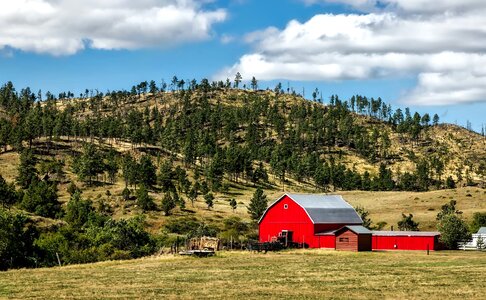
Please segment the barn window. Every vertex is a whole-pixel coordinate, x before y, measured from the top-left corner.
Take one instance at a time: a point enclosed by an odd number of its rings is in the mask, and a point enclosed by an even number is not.
[[[348,243],[349,242],[349,238],[344,237],[340,237],[342,238],[339,238],[339,242]]]
[[[284,209],[288,209],[288,204],[284,204]]]

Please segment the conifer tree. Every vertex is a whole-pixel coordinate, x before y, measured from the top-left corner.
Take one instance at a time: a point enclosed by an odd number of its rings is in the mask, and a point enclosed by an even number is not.
[[[137,198],[137,203],[138,205],[143,211],[147,211],[155,209],[155,204],[152,198],[149,194],[147,189],[143,183],[139,189],[138,189],[136,194]]]
[[[5,180],[1,174],[0,175],[0,204],[1,204],[3,208],[11,206],[17,202],[17,195],[15,190],[15,186],[12,184],[8,184]]]
[[[140,161],[137,172],[138,174],[138,181],[143,185],[144,185],[149,188],[156,184],[157,179],[156,172],[156,167],[153,165],[152,160],[149,155],[143,155],[140,160]]]
[[[28,149],[24,149],[21,153],[20,158],[20,163],[18,169],[18,174],[16,178],[16,182],[20,185],[21,188],[25,189],[29,187],[32,183],[38,179],[37,175],[38,173],[36,167],[35,168],[36,162],[34,155],[33,157],[32,151]]]
[[[250,203],[248,207],[248,212],[253,220],[255,221],[259,220],[267,208],[268,205],[267,200],[267,196],[266,196],[261,188],[257,188],[250,201]]]
[[[209,210],[214,207],[214,197],[212,193],[207,193],[204,197],[206,205],[207,203],[208,210]]]
[[[235,199],[233,197],[229,202],[229,203],[231,207],[233,212],[235,212],[235,211],[237,207],[237,203]]]
[[[161,208],[165,215],[168,216],[170,215],[172,211],[176,206],[176,204],[170,192],[166,192],[162,200],[161,204]]]

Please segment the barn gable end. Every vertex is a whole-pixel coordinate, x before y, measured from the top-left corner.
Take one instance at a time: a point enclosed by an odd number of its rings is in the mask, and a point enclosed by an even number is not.
[[[270,205],[259,220],[259,238],[261,242],[276,240],[283,231],[292,231],[293,242],[299,243],[303,243],[312,248],[335,248],[335,243],[334,234],[328,234],[348,224],[361,224],[362,220],[353,208],[341,196],[331,195],[285,194]]]

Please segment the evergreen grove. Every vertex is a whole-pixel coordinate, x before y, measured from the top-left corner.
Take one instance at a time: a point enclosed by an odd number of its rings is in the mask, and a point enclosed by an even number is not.
[[[170,85],[143,82],[127,91],[100,92],[87,90],[76,100],[70,91],[56,97],[50,93],[33,93],[28,87],[17,92],[11,82],[0,87],[0,147],[4,152],[14,150],[21,154],[15,182],[8,182],[0,175],[0,269],[19,267],[33,267],[139,257],[155,253],[160,247],[184,242],[179,236],[208,235],[243,240],[255,237],[255,227],[234,216],[217,224],[188,217],[169,220],[160,234],[151,234],[146,231],[145,217],[141,215],[126,219],[113,219],[109,208],[84,197],[80,189],[72,181],[69,186],[70,200],[63,206],[58,198],[58,186],[68,182],[67,171],[72,172],[85,187],[113,185],[118,179],[123,180],[125,188],[120,196],[127,202],[133,201],[143,212],[160,209],[168,217],[177,206],[182,210],[188,209],[199,199],[204,201],[209,211],[214,208],[215,194],[227,191],[229,183],[244,183],[257,188],[247,211],[255,222],[266,209],[267,201],[263,188],[273,185],[268,174],[273,174],[284,186],[290,177],[299,182],[311,182],[317,191],[344,190],[403,190],[424,191],[430,188],[452,188],[458,183],[451,177],[444,178],[444,157],[435,153],[426,158],[414,158],[415,172],[392,172],[390,165],[397,155],[392,152],[389,132],[383,129],[388,126],[406,142],[419,143],[429,127],[439,124],[438,116],[420,115],[409,111],[395,110],[381,100],[356,95],[345,102],[333,95],[328,106],[322,106],[316,94],[314,102],[289,101],[281,87],[277,86],[273,94],[233,90],[239,86],[241,78],[234,82],[184,81],[174,77]],[[379,166],[377,173],[361,172],[341,162],[344,148],[355,153],[361,158]],[[148,150],[120,152],[113,148],[99,147],[100,142],[110,143],[123,141]],[[73,141],[82,147],[69,149],[68,159],[57,156],[60,140]],[[62,221],[48,228],[42,228],[35,225],[33,215]],[[372,120],[371,125],[358,122],[356,115],[362,115]],[[155,102],[154,106],[130,105],[142,100]],[[239,207],[234,198],[227,202],[233,211]],[[250,85],[254,91],[259,88],[255,78]],[[176,101],[167,106],[168,96]],[[238,102],[243,105],[229,105],[225,102]],[[217,95],[227,95],[224,102]],[[471,177],[465,176],[464,180],[469,183]],[[157,191],[162,197],[152,197]],[[486,172],[485,166],[477,172]]]

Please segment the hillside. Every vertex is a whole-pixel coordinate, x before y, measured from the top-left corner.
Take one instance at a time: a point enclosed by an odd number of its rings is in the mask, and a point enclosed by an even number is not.
[[[359,96],[344,101],[333,95],[328,105],[279,91],[255,91],[223,88],[202,84],[174,91],[132,92],[121,91],[56,99],[52,95],[46,100],[39,102],[34,94],[25,89],[18,93],[8,84],[1,88],[0,105],[3,109],[0,121],[0,173],[7,183],[16,183],[17,194],[12,211],[26,213],[41,235],[41,247],[51,255],[46,265],[56,264],[55,251],[68,251],[63,254],[68,263],[141,256],[145,252],[127,248],[121,252],[111,249],[114,243],[93,236],[91,231],[112,232],[114,228],[128,226],[147,241],[147,249],[168,246],[193,234],[219,235],[225,241],[236,236],[242,241],[255,237],[255,227],[251,225],[247,207],[256,189],[262,188],[270,203],[284,192],[327,193],[341,193],[351,204],[368,210],[374,225],[381,222],[384,229],[395,228],[403,213],[412,213],[421,230],[435,230],[437,214],[445,203],[456,199],[457,208],[468,223],[475,212],[486,212],[486,138],[458,126],[440,123],[437,118],[392,108],[381,100]],[[140,231],[142,227],[157,238],[153,243]],[[50,200],[51,210],[45,210],[41,205],[42,197]],[[69,247],[81,247],[79,254],[70,258]],[[62,248],[62,240],[69,245],[72,233],[79,238],[72,241],[73,245]],[[146,218],[142,221],[124,221],[140,215]],[[82,246],[85,239],[92,240],[93,246]],[[236,200],[233,210],[230,199]],[[58,228],[67,228],[67,233]]]
[[[285,134],[297,133],[305,135],[305,131],[325,129],[322,138],[321,145],[313,149],[325,157],[334,155],[337,161],[344,163],[349,168],[355,168],[361,173],[367,170],[375,176],[378,172],[379,163],[383,162],[394,171],[403,172],[413,172],[417,161],[423,158],[437,157],[443,164],[440,176],[445,178],[450,176],[457,181],[470,180],[485,184],[485,165],[480,163],[486,161],[486,138],[465,128],[450,124],[426,125],[410,134],[387,120],[394,117],[392,109],[387,107],[386,117],[379,117],[381,106],[390,107],[380,100],[378,112],[367,112],[368,108],[363,108],[361,113],[357,113],[358,108],[351,110],[349,100],[335,102],[331,106],[307,100],[298,95],[280,94],[269,91],[258,91],[218,89],[209,93],[193,92],[169,92],[128,97],[128,100],[113,100],[113,96],[106,96],[97,98],[60,100],[56,105],[59,110],[74,111],[75,118],[85,120],[94,117],[129,117],[131,112],[136,111],[142,115],[137,115],[154,127],[158,126],[154,123],[158,121],[167,126],[167,121],[186,122],[184,116],[198,115],[193,109],[203,105],[200,101],[208,101],[210,113],[220,109],[222,120],[216,120],[220,130],[227,130],[227,134],[221,134],[216,142],[220,146],[228,146],[232,141],[242,145],[248,145],[248,131],[252,129],[251,123],[257,125],[257,131],[261,130],[262,144],[266,142],[284,142]],[[353,132],[352,126],[362,126],[372,145],[370,149],[361,149],[356,145],[359,132]],[[118,133],[126,143],[115,141],[114,145],[124,152],[130,148],[134,138]],[[333,107],[337,111],[335,119],[314,120],[313,114],[333,115]],[[178,127],[181,134],[191,133],[188,127],[195,125],[186,123],[184,127]],[[213,120],[207,120],[204,129],[214,130]],[[347,114],[341,115],[343,107],[350,110],[349,121]],[[225,118],[235,118],[238,124],[233,124]],[[176,149],[180,158],[184,156],[182,149]],[[327,126],[335,126],[336,136],[332,132]],[[160,111],[159,115],[154,117],[154,110]],[[146,146],[153,147],[150,143],[141,142]],[[180,147],[187,136],[182,136]],[[158,148],[167,151],[167,146]],[[322,128],[316,128],[320,121]],[[422,117],[418,123],[423,124]],[[347,141],[347,135],[352,135]],[[143,151],[143,146],[138,147]]]

